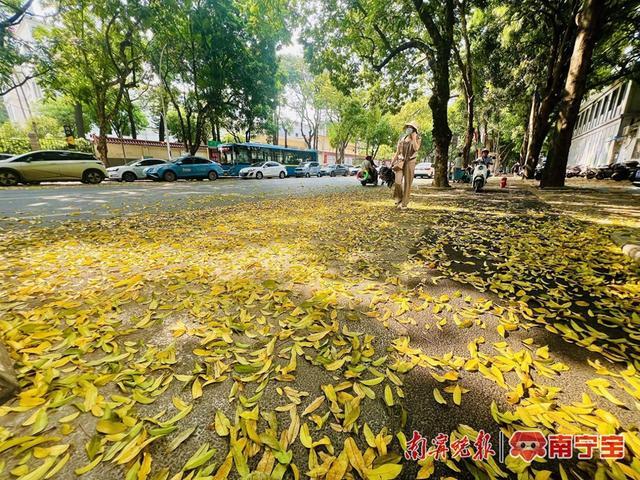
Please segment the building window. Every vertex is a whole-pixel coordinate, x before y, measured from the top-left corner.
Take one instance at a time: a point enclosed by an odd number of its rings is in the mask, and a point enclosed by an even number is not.
[[[602,115],[603,115],[606,103],[606,99],[602,99],[599,103],[598,119],[598,123],[601,123]]]
[[[610,116],[610,112],[612,111],[616,93],[615,91],[609,96],[608,101],[608,102],[606,110],[607,116]]]
[[[624,96],[625,96],[627,85],[627,83],[624,83],[620,89],[620,93],[617,100],[616,107],[620,106],[620,105],[622,102]]]

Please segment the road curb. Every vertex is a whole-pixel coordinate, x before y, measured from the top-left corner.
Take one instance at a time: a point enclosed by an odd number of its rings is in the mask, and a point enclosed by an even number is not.
[[[616,232],[611,235],[612,241],[621,248],[622,252],[636,262],[640,263],[640,240],[629,231],[619,231],[621,232]]]

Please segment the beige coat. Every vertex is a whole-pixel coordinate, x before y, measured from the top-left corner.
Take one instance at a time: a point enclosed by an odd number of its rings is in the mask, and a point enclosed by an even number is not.
[[[402,138],[398,143],[396,152],[392,160],[392,170],[402,170],[405,161],[415,161],[417,157],[417,153],[420,147],[421,142],[421,138],[417,136],[414,138],[408,135]]]

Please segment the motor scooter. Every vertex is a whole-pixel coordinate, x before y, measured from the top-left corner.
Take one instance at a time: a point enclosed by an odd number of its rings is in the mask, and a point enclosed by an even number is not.
[[[569,167],[566,172],[566,177],[569,178],[577,177],[582,175],[582,170],[581,166],[575,165],[576,166]]]
[[[487,166],[481,161],[476,161],[472,175],[472,185],[473,189],[476,193],[480,192],[485,185],[487,181],[489,175],[489,171]]]
[[[616,163],[612,165],[613,174],[611,174],[611,178],[616,181],[620,181],[634,178],[638,165],[638,161],[629,161],[622,163]]]
[[[596,173],[595,177],[597,180],[601,180],[606,179],[611,177],[614,171],[612,165],[604,165],[596,167]]]

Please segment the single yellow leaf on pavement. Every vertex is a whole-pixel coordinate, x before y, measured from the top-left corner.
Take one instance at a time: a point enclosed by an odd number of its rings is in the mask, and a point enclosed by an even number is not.
[[[436,401],[441,404],[446,405],[447,403],[445,399],[443,397],[441,393],[438,388],[434,388],[433,393],[433,395]]]
[[[458,385],[457,384],[454,388],[453,395],[453,400],[456,405],[460,405],[461,403],[462,391],[460,386]]]

